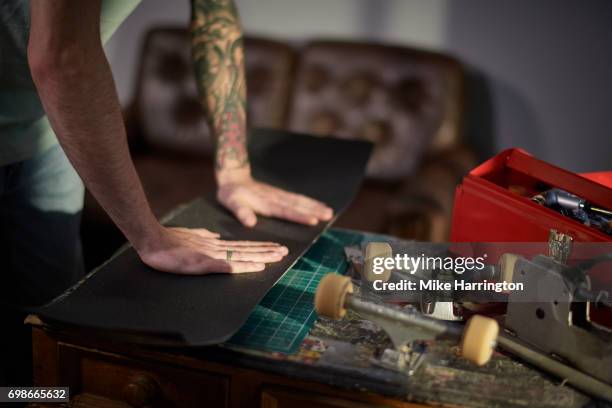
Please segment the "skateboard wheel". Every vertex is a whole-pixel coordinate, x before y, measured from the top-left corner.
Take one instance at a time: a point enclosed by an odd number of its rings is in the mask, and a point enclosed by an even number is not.
[[[464,330],[461,344],[462,352],[462,356],[466,359],[480,366],[486,364],[491,358],[499,331],[498,323],[493,319],[478,315],[474,315],[468,322]]]
[[[513,277],[515,265],[520,256],[515,254],[510,253],[506,253],[501,255],[498,262],[500,269],[501,274],[500,281],[509,283],[513,282]]]
[[[353,294],[353,288],[352,283],[349,277],[336,274],[328,274],[322,278],[317,288],[315,295],[315,310],[320,315],[335,319],[343,318],[346,313],[346,309],[344,305],[347,294]]]
[[[383,267],[382,273],[375,273],[374,258],[389,258],[393,256],[391,247],[389,243],[381,242],[369,242],[366,247],[364,261],[364,277],[369,282],[373,282],[377,280],[380,280],[384,282],[388,281],[391,275],[391,270]]]

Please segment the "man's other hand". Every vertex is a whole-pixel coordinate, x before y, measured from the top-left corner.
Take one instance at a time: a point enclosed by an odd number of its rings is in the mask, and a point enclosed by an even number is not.
[[[217,173],[218,186],[217,195],[218,201],[233,213],[244,226],[251,227],[257,223],[256,214],[283,219],[294,222],[307,225],[316,225],[320,221],[329,221],[333,215],[333,210],[321,202],[305,196],[283,190],[255,180],[251,177],[249,168],[223,173]]]
[[[221,240],[219,234],[203,229],[173,228],[162,227],[155,237],[142,247],[137,249],[139,255],[143,262],[153,268],[160,271],[189,275],[199,275],[213,273],[242,273],[263,271],[266,263],[278,262],[288,254],[288,248],[272,242],[240,241],[229,241]]]

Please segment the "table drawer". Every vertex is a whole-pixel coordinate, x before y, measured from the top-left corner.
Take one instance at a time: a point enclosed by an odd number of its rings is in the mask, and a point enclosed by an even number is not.
[[[84,350],[72,349],[71,358],[65,360],[62,369],[62,383],[70,385],[72,396],[80,395],[93,395],[120,402],[135,407],[224,407],[228,405],[229,379],[222,375],[201,371],[182,369],[157,363],[153,364],[120,356],[103,354]]]

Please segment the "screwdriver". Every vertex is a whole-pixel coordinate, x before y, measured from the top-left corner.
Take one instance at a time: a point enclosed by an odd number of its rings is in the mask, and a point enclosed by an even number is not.
[[[602,208],[597,207],[588,202],[588,201],[560,189],[551,189],[542,194],[545,200],[545,205],[549,207],[570,210],[582,210],[593,213],[597,213],[605,216],[612,217],[612,211]]]

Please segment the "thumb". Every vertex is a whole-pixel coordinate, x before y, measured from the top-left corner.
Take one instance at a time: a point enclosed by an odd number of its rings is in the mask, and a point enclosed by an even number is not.
[[[248,227],[252,227],[256,225],[257,221],[257,218],[253,210],[248,207],[244,206],[239,206],[233,213],[242,224]]]
[[[244,226],[251,227],[255,226],[257,222],[257,218],[254,211],[246,205],[242,204],[237,200],[229,200],[225,205]]]

